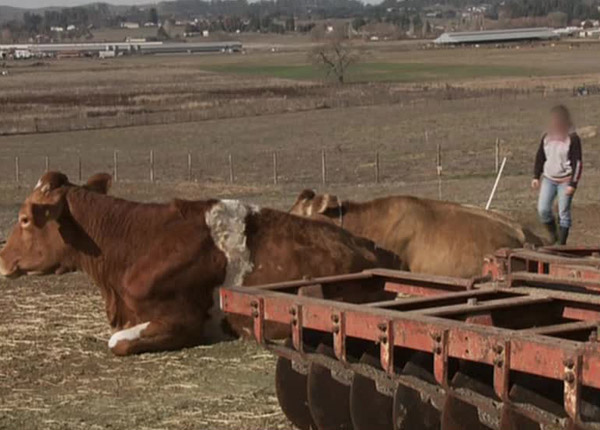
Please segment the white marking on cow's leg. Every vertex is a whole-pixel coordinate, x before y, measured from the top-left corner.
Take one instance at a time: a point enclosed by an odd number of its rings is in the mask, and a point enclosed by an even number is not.
[[[139,324],[133,327],[119,331],[113,334],[109,340],[108,347],[112,349],[122,340],[133,340],[141,338],[142,332],[149,326],[150,322],[145,323]]]
[[[258,211],[258,207],[245,205],[239,201],[231,200],[222,200],[215,204],[210,210],[206,212],[205,218],[215,244],[225,255],[227,259],[227,263],[225,280],[222,286],[238,286],[242,285],[245,275],[251,272],[253,268],[250,251],[247,247],[246,242],[246,218],[250,213],[254,213]]]

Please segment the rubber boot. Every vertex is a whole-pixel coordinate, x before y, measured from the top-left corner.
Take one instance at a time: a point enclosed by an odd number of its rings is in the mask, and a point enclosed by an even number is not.
[[[547,223],[544,224],[547,230],[550,234],[551,239],[551,243],[552,245],[556,244],[559,240],[557,233],[556,225],[554,221]]]
[[[558,244],[561,245],[566,245],[569,233],[569,228],[561,227],[559,229],[559,233]]]

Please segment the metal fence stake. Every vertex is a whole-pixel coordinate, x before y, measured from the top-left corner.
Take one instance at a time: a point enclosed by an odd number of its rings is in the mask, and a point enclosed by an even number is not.
[[[118,152],[115,150],[113,154],[113,178],[114,182],[118,182]]]
[[[498,186],[500,180],[508,157],[504,157],[503,161],[500,168],[494,185],[485,208],[488,211],[490,207]]]
[[[276,185],[278,184],[278,163],[277,152],[275,151],[274,150],[272,155],[273,157],[273,184]]]
[[[326,154],[325,150],[322,150],[321,153],[322,174],[322,182],[324,186],[327,182],[327,171]]]
[[[153,183],[154,183],[155,179],[154,168],[154,151],[152,150],[150,150],[150,182]]]

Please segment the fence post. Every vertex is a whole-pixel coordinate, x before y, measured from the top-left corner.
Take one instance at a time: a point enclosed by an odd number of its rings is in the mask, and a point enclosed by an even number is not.
[[[81,157],[79,154],[78,159],[78,180],[81,184],[82,178],[82,164]]]
[[[47,155],[45,158],[45,172],[48,172],[49,170],[49,158]]]
[[[155,179],[154,168],[154,151],[152,150],[150,150],[150,182],[154,183]]]
[[[113,179],[115,183],[118,182],[118,153],[115,149],[113,155]]]
[[[500,140],[501,139],[497,138],[495,144],[495,173],[498,173],[500,165]]]
[[[443,196],[442,187],[442,174],[443,170],[442,163],[442,158],[441,145],[439,142],[437,145],[436,167],[436,168],[438,180],[438,200],[442,200]]]
[[[327,182],[327,170],[326,157],[326,153],[324,149],[321,152],[322,175],[322,182],[324,186]]]
[[[235,178],[234,175],[233,157],[231,153],[230,152],[228,157],[229,161],[229,182],[232,183],[233,183]]]
[[[19,183],[20,175],[19,161],[19,157],[17,155],[15,158],[15,180],[17,184]]]
[[[192,180],[192,155],[189,151],[187,155],[188,156],[187,161],[187,165],[188,171],[187,176],[188,182],[191,182]]]
[[[376,183],[379,183],[380,181],[380,165],[379,152],[377,151],[375,155],[376,156],[375,161],[375,179]]]
[[[278,184],[278,165],[277,152],[275,151],[274,150],[272,155],[273,157],[273,184],[276,185]]]

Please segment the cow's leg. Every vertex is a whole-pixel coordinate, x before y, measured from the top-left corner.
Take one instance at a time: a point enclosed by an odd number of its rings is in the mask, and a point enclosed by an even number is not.
[[[123,356],[148,352],[153,352],[178,349],[200,343],[201,337],[198,333],[202,330],[193,330],[178,325],[176,326],[162,323],[152,322],[147,322],[136,325],[130,328],[118,331],[113,334],[108,342],[108,346],[115,355]]]

